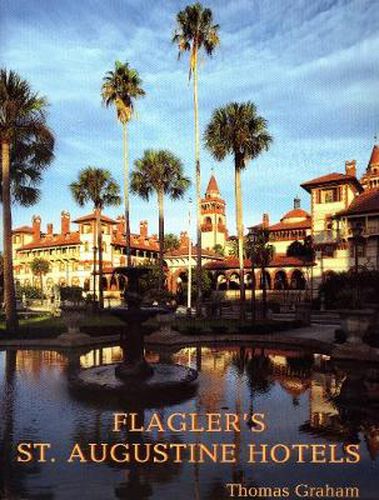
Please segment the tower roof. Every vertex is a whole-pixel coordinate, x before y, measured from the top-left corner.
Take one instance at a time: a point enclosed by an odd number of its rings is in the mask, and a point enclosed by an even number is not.
[[[217,182],[215,176],[212,174],[209,181],[206,191],[206,195],[220,195],[220,194]]]
[[[379,165],[379,147],[378,145],[374,145],[371,156],[369,161],[368,166],[369,167],[376,165]]]

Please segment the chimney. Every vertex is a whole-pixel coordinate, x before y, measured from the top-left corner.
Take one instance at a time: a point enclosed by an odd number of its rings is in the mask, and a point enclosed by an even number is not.
[[[47,226],[47,235],[52,236],[53,234],[53,225],[52,223],[48,223]]]
[[[65,211],[62,211],[61,214],[61,234],[64,235],[68,234],[70,231],[70,216],[69,212]]]
[[[144,238],[147,238],[148,236],[148,222],[145,220],[142,221],[141,220],[139,225],[140,231],[140,236]]]
[[[189,245],[189,239],[187,231],[182,231],[184,232],[181,232],[179,237],[180,247],[188,247]]]
[[[41,217],[39,216],[33,216],[32,221],[33,237],[33,241],[39,241],[41,238]]]
[[[348,161],[345,161],[345,169],[346,175],[356,177],[356,160],[352,160]]]
[[[263,216],[262,221],[262,225],[264,229],[267,229],[269,226],[269,215],[268,213],[264,213]]]
[[[301,207],[301,201],[299,197],[295,197],[294,200],[294,209],[300,209]]]
[[[117,219],[116,235],[121,236],[124,234],[125,230],[125,220],[124,216],[120,216]]]

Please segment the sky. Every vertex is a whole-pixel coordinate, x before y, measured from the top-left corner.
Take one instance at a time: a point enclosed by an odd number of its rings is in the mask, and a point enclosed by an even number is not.
[[[303,181],[334,171],[343,171],[345,160],[356,159],[360,175],[366,167],[379,127],[379,0],[206,0],[203,5],[211,8],[218,24],[221,44],[212,58],[202,57],[199,70],[200,127],[203,132],[214,109],[233,101],[253,101],[267,122],[274,141],[269,150],[248,164],[243,176],[244,224],[248,226],[259,222],[264,212],[269,212],[272,223],[293,207],[293,197],[300,196],[303,208],[309,209],[309,195],[299,186]],[[2,0],[0,4],[0,65],[16,71],[30,82],[34,90],[47,97],[49,102],[48,122],[56,137],[55,160],[44,176],[41,203],[28,209],[15,206],[13,210],[14,226],[29,223],[33,214],[41,214],[43,227],[51,221],[58,230],[61,209],[69,210],[73,218],[84,212],[73,202],[68,186],[77,177],[79,170],[91,165],[109,169],[122,185],[122,132],[113,110],[102,106],[100,92],[104,74],[113,68],[115,60],[126,61],[139,72],[147,95],[136,103],[137,116],[130,126],[130,150],[131,164],[147,148],[168,148],[181,158],[187,175],[194,179],[194,154],[192,88],[188,81],[188,57],[177,59],[177,49],[171,42],[176,15],[189,1],[160,0]],[[234,176],[232,156],[217,163],[203,147],[201,153],[202,187],[204,192],[213,168],[222,195],[227,202],[227,223],[231,234],[235,231]],[[166,203],[166,232],[178,233],[187,228],[188,197],[194,195],[194,186],[183,201]],[[156,198],[147,203],[133,196],[131,200],[131,231],[137,231],[139,219],[148,219],[150,233],[157,232]],[[106,209],[106,213],[114,217],[122,213],[122,207]]]

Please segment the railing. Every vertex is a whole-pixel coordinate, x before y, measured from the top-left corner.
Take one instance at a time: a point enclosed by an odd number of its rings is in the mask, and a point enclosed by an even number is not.
[[[370,223],[367,227],[363,226],[363,229],[362,236],[377,235],[379,235],[379,224],[376,224]],[[349,227],[347,231],[347,237],[352,239],[353,235],[353,228]]]
[[[319,231],[314,234],[314,242],[317,246],[317,244],[332,243],[337,243],[343,238],[343,234],[341,231],[337,231],[337,230],[332,229],[330,230]]]

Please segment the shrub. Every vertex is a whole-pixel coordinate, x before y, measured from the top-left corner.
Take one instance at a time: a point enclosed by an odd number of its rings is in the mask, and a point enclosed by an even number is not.
[[[78,303],[83,301],[83,288],[78,286],[63,286],[61,287],[60,288],[60,292],[61,300],[63,301],[67,301],[71,302]]]
[[[339,328],[335,330],[335,343],[339,344],[343,344],[345,343],[347,339],[347,335],[345,331],[343,329]]]
[[[379,271],[368,271],[364,270],[356,274],[353,272],[344,272],[338,273],[332,272],[328,274],[324,282],[320,287],[320,293],[324,295],[326,308],[345,308],[360,307],[365,304],[370,303],[379,303]],[[357,291],[358,289],[359,303],[357,301]]]
[[[222,334],[227,332],[228,331],[228,327],[225,325],[213,325],[215,326],[211,326],[211,329],[214,334]]]
[[[32,299],[39,299],[43,298],[42,293],[40,288],[32,286],[16,286],[16,298],[21,301],[24,297],[29,300]]]
[[[188,326],[183,329],[183,333],[190,336],[193,335],[200,335],[203,333],[203,329],[199,326]]]

